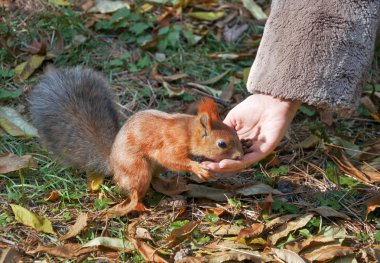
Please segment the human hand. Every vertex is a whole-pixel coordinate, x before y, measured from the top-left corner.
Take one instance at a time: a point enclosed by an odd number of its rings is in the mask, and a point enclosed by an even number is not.
[[[212,172],[217,172],[221,173],[237,171],[241,170],[262,159],[273,151],[285,134],[293,119],[297,110],[300,106],[302,102],[294,101],[280,100],[269,95],[259,94],[253,94],[236,106],[229,112],[224,121],[227,125],[235,129],[240,139],[248,139],[252,141],[252,144],[241,160],[236,160],[226,159],[217,163],[213,162],[203,162],[202,164],[207,166]]]

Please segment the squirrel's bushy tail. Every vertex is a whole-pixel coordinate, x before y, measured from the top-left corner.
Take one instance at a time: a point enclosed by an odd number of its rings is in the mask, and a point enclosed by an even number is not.
[[[97,72],[87,69],[78,68],[58,70],[53,70],[45,75],[33,91],[30,97],[30,110],[33,122],[37,129],[42,140],[46,147],[64,162],[79,168],[93,170],[108,174],[110,173],[109,162],[109,158],[113,142],[119,129],[117,113],[113,99],[107,83]]]

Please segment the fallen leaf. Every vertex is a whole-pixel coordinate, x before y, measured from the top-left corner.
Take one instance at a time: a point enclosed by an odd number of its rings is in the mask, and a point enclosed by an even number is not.
[[[365,203],[367,207],[366,212],[366,217],[365,215],[366,220],[369,213],[374,211],[377,207],[380,207],[380,194],[377,194],[367,200],[366,201]]]
[[[6,107],[0,107],[0,127],[6,131],[9,134],[16,137],[36,137],[38,133],[36,128],[35,128],[30,124],[24,120],[18,112],[12,108]]]
[[[343,240],[346,236],[346,231],[342,228],[329,228],[329,229],[325,231],[321,234],[320,235],[312,236],[306,239],[300,240],[295,240],[290,242],[285,245],[285,248],[294,252],[298,253],[307,248],[317,244],[324,244],[332,242],[337,239],[341,239],[343,242]]]
[[[274,219],[269,222],[265,224],[265,229],[267,229],[269,230],[283,224],[296,217],[300,215],[298,214],[288,214],[290,215],[286,215],[274,218]]]
[[[251,13],[254,18],[258,20],[262,20],[267,19],[267,15],[263,12],[262,8],[258,5],[252,0],[242,0],[244,7]]]
[[[30,251],[28,251],[28,253],[33,254],[41,252],[43,252],[56,257],[67,258],[72,258],[77,257],[81,255],[91,253],[95,251],[96,249],[88,247],[89,248],[83,248],[81,244],[75,243],[69,243],[63,245],[52,247],[48,247],[40,245],[38,245],[37,249]]]
[[[89,247],[100,246],[108,248],[114,250],[122,252],[131,252],[135,249],[134,244],[124,239],[119,238],[103,237],[98,237],[94,239],[88,242],[83,245],[84,248]]]
[[[272,197],[272,193],[269,193],[269,194],[264,200],[262,207],[262,209],[261,213],[265,212],[269,215],[273,214],[271,209],[274,202],[274,199]]]
[[[59,6],[71,6],[72,4],[67,0],[49,0],[49,2],[53,3]]]
[[[353,177],[362,182],[369,183],[371,182],[369,178],[358,169],[352,165],[352,164],[342,150],[334,149],[331,147],[328,154],[330,158],[334,161],[343,172]]]
[[[38,165],[36,160],[30,155],[19,156],[15,155],[12,153],[8,153],[4,154],[0,154],[0,173],[4,174],[10,172],[14,171],[18,171],[19,169],[28,168],[38,168]]]
[[[127,2],[120,0],[95,0],[95,4],[87,11],[91,12],[96,13],[94,12],[99,12],[103,14],[108,13],[112,13],[119,9],[124,8],[129,8],[129,4]]]
[[[377,139],[377,140],[367,143],[366,144],[361,152],[361,153],[356,156],[358,160],[362,160],[367,161],[371,160],[379,156],[380,150],[380,139]]]
[[[218,20],[224,16],[225,14],[225,13],[221,11],[219,12],[192,12],[188,13],[189,16],[193,18],[195,18],[199,20],[214,21]]]
[[[23,92],[20,90],[9,91],[7,90],[1,89],[0,92],[0,101],[5,101],[9,99],[12,99],[20,97]]]
[[[360,99],[361,103],[367,108],[374,120],[380,122],[380,115],[377,107],[373,101],[372,101],[370,97],[366,96],[365,96]]]
[[[233,262],[240,261],[247,261],[255,263],[259,263],[266,262],[263,255],[257,252],[253,251],[248,251],[241,250],[237,251],[227,251],[216,253],[209,255],[205,256],[206,260],[206,262],[211,263]]]
[[[244,239],[251,238],[255,237],[261,234],[264,229],[264,224],[258,223],[253,223],[251,227],[242,229],[239,233],[237,237],[237,240],[244,238]]]
[[[240,82],[240,80],[232,76],[230,79],[230,81],[225,90],[224,89],[221,95],[220,94],[220,99],[227,101],[229,101],[231,98],[233,94],[233,89],[235,85],[236,84]]]
[[[217,83],[219,81],[227,75],[230,71],[231,70],[226,70],[226,71],[214,77],[203,81],[199,81],[198,83],[202,85],[209,85]]]
[[[190,83],[186,83],[186,85],[196,88],[205,92],[215,97],[221,97],[219,96],[223,93],[222,92],[221,90],[217,90],[212,88],[205,85],[202,85],[197,83],[189,82]]]
[[[246,24],[239,25],[237,24],[231,27],[226,26],[223,33],[224,40],[228,43],[233,43],[250,27]]]
[[[173,176],[173,177],[166,179],[165,179],[161,177],[154,177],[151,182],[151,184],[155,191],[162,193],[169,196],[178,195],[189,190],[186,184],[186,180],[183,177],[179,176]]]
[[[229,191],[222,189],[215,188],[204,186],[205,185],[188,184],[187,186],[189,190],[189,191],[185,193],[186,196],[196,198],[205,198],[216,201],[227,201],[228,198],[232,197],[232,195]]]
[[[282,194],[280,191],[276,190],[269,186],[265,184],[261,183],[257,184],[255,184],[247,186],[245,186],[236,190],[236,193],[239,194],[246,196],[257,195],[264,195],[272,193],[273,194]]]
[[[166,263],[167,263],[167,261],[158,255],[156,250],[146,243],[142,241],[129,237],[130,242],[133,243],[135,248],[137,249],[147,262]]]
[[[274,245],[276,244],[278,240],[287,236],[291,232],[303,227],[309,222],[314,215],[310,213],[300,216],[294,220],[286,223],[274,230],[272,235],[269,236],[268,239],[269,242]]]
[[[48,197],[44,199],[45,201],[54,202],[60,199],[60,196],[58,192],[59,191],[53,190]]]
[[[297,146],[302,148],[303,149],[309,149],[313,147],[318,145],[321,141],[321,138],[313,134],[311,134],[311,135],[298,144]]]
[[[219,236],[224,236],[237,235],[245,228],[242,226],[232,225],[226,224],[222,224],[224,225],[212,226],[209,229],[209,230],[212,235]]]
[[[247,53],[211,53],[213,54],[209,54],[206,56],[212,59],[217,59],[228,60],[237,61],[239,60],[254,59],[254,55]]]
[[[104,175],[100,174],[100,173],[93,171],[87,171],[87,178],[88,186],[89,190],[94,191],[95,191],[99,190],[100,186],[104,183]]]
[[[337,211],[330,207],[324,206],[319,206],[321,207],[314,208],[309,210],[309,211],[313,211],[319,214],[324,217],[335,217],[342,218],[348,220],[350,220],[350,218],[346,215],[343,213]]]
[[[139,239],[150,240],[154,241],[153,240],[148,230],[144,228],[138,227],[136,229],[134,238]]]
[[[369,170],[359,170],[363,173],[368,177],[371,183],[376,183],[380,182],[380,172]]]
[[[23,207],[18,205],[12,204],[10,204],[10,205],[15,216],[16,221],[40,231],[51,234],[56,235],[52,227],[52,223],[45,217],[41,216],[39,216]]]
[[[201,222],[199,221],[191,221],[189,222],[188,222],[183,226],[179,228],[172,230],[169,236],[167,237],[166,241],[168,244],[166,245],[170,248],[172,248],[178,245],[188,238],[196,228]]]
[[[285,249],[281,249],[271,248],[271,249],[277,257],[284,261],[284,262],[299,263],[305,263],[305,261],[296,253],[292,251]]]
[[[87,222],[88,218],[87,214],[83,213],[81,213],[78,217],[74,225],[70,227],[68,232],[64,235],[60,237],[60,241],[68,239],[77,235],[87,226]]]
[[[8,247],[4,249],[0,249],[0,262],[5,263],[10,262],[22,262],[23,254],[17,249],[13,247]]]
[[[215,250],[219,250],[217,251],[224,250],[245,249],[251,249],[251,247],[245,244],[238,242],[226,239],[222,239],[222,240],[214,242],[211,243],[206,246],[208,249]]]
[[[325,262],[334,258],[348,255],[353,254],[356,250],[355,248],[351,247],[335,245],[330,246],[320,249],[303,255],[304,258],[310,261],[317,262]]]
[[[41,39],[41,41],[37,41],[35,38],[29,46],[28,46],[27,50],[30,54],[34,54],[42,55],[42,56],[46,55],[47,49],[47,42],[45,39]]]
[[[37,55],[31,55],[27,60],[27,61],[20,64],[15,68],[15,73],[21,81],[24,81],[28,79],[34,72],[34,71],[40,67],[45,59],[45,56]]]

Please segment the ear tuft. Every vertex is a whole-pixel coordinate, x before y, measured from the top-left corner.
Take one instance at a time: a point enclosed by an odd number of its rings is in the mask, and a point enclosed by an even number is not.
[[[198,108],[198,115],[200,115],[203,113],[207,113],[207,114],[211,120],[214,120],[221,121],[221,119],[219,115],[217,105],[213,99],[206,97],[199,103]]]

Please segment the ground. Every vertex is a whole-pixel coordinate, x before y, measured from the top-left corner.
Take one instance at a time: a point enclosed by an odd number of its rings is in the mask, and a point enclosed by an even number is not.
[[[268,1],[256,1],[259,5],[252,5],[253,1],[169,1],[128,1],[128,5],[120,8],[118,1],[108,2],[113,10],[107,10],[90,0],[75,1],[51,0],[47,1],[0,1],[0,58],[1,64],[0,117],[1,135],[0,154],[0,259],[10,263],[13,256],[27,262],[35,260],[50,262],[141,262],[146,261],[175,262],[376,262],[380,256],[379,194],[380,168],[380,116],[379,111],[380,89],[379,67],[380,49],[376,50],[370,79],[363,92],[361,103],[355,116],[347,119],[303,105],[286,136],[268,158],[239,173],[217,176],[217,180],[201,183],[189,174],[170,172],[164,174],[170,186],[155,183],[143,200],[149,211],[116,217],[107,213],[112,207],[126,199],[128,195],[117,188],[111,179],[84,172],[62,164],[40,144],[30,123],[28,96],[46,69],[80,65],[98,70],[109,80],[123,120],[137,111],[150,108],[171,112],[194,113],[197,102],[204,96],[218,98],[222,115],[246,97],[245,81],[259,44],[270,5]],[[185,191],[172,196],[174,187]]]

